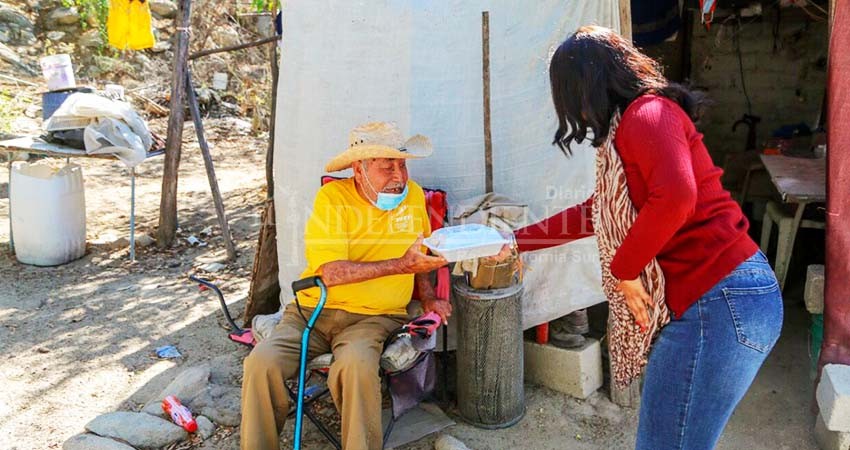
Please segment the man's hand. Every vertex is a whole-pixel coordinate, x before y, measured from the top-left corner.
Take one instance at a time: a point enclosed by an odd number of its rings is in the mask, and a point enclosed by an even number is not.
[[[438,314],[442,320],[443,325],[448,325],[448,319],[451,315],[452,309],[451,301],[433,298],[429,299],[424,299],[420,301],[422,308],[425,313],[434,312]]]
[[[654,307],[654,302],[652,298],[646,291],[639,276],[636,280],[622,280],[618,283],[617,288],[623,295],[627,305],[632,314],[635,318],[636,323],[640,326],[643,332],[649,325],[649,309]]]
[[[425,255],[421,250],[423,237],[420,235],[415,242],[411,245],[403,256],[399,260],[400,265],[403,273],[427,273],[435,270],[449,263],[442,257]]]

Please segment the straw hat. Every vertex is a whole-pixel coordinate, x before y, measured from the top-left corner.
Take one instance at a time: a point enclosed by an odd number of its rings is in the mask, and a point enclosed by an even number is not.
[[[390,122],[373,122],[357,126],[349,133],[349,148],[332,159],[325,167],[326,172],[334,172],[350,168],[353,162],[368,159],[380,158],[399,159],[423,158],[432,155],[432,146],[429,138],[421,135],[416,135],[405,140],[397,124]]]

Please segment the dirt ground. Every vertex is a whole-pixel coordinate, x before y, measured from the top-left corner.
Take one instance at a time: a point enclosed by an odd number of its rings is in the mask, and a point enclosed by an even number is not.
[[[72,161],[82,166],[85,175],[88,249],[84,258],[52,269],[19,264],[9,250],[8,200],[0,199],[0,354],[4,360],[0,368],[0,450],[56,449],[98,415],[119,409],[136,410],[184,368],[211,360],[237,386],[246,349],[226,340],[226,324],[211,294],[201,293],[185,277],[209,262],[223,261],[224,247],[218,230],[204,170],[190,122],[186,124],[178,197],[180,230],[176,246],[162,251],[153,246],[138,249],[136,263],[128,262],[126,244],[129,216],[129,180],[127,171],[119,162],[80,159]],[[813,418],[809,409],[811,399],[806,330],[808,320],[798,289],[787,296],[786,325],[778,345],[728,427],[718,449],[816,449],[811,433]],[[506,430],[483,430],[461,423],[445,431],[475,449],[626,449],[632,447],[637,420],[635,410],[619,408],[609,402],[603,389],[584,402],[538,386],[526,385],[527,414],[519,424]],[[241,313],[247,293],[264,191],[265,135],[251,136],[250,125],[236,119],[211,119],[207,124],[218,177],[240,258],[221,271],[207,275],[219,283],[235,312]],[[155,235],[161,186],[162,157],[144,162],[137,170],[137,233]],[[215,436],[204,443],[183,443],[178,448],[238,449],[238,428],[220,427]],[[184,356],[176,360],[159,360],[152,355],[155,348],[167,344],[175,345]],[[310,424],[305,425],[308,448],[325,448]],[[433,436],[404,447],[411,449],[433,448]],[[185,239],[194,235],[209,245],[192,248]],[[164,134],[164,120],[152,122],[153,130]],[[8,171],[3,163],[0,180],[8,180]],[[289,428],[281,438],[286,447]],[[211,226],[211,236],[201,232]]]

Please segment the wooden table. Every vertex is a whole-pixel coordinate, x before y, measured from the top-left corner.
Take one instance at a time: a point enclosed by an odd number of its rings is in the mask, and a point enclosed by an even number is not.
[[[0,141],[0,152],[37,154],[49,157],[70,159],[72,157],[81,157],[103,159],[116,159],[113,154],[89,154],[84,150],[45,142],[36,137],[29,136],[8,140]],[[135,261],[135,173],[134,168],[130,168],[131,191],[130,230],[130,259]],[[14,252],[14,241],[11,226],[11,219],[12,213],[11,209],[12,171],[12,159],[8,162],[9,176],[9,182],[8,186],[9,196],[10,247]],[[154,150],[148,152],[146,158],[150,158],[164,154],[164,150]]]
[[[814,159],[762,154],[760,157],[773,182],[785,203],[809,203],[826,201],[826,162],[825,158]]]
[[[826,202],[826,161],[824,157],[815,159],[763,154],[760,157],[773,183],[777,189],[783,202],[797,205],[787,242],[782,244],[787,245],[787,251],[783,252],[777,251],[775,267],[780,284],[784,286],[788,265],[798,229],[803,221],[802,217],[807,204]],[[766,250],[765,242],[770,238],[762,235],[762,249]]]

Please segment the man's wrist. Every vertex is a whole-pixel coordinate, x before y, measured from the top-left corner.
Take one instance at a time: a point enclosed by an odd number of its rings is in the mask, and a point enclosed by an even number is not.
[[[392,271],[394,275],[407,274],[413,273],[409,268],[405,262],[403,258],[396,258],[389,261],[391,266],[393,270]]]

